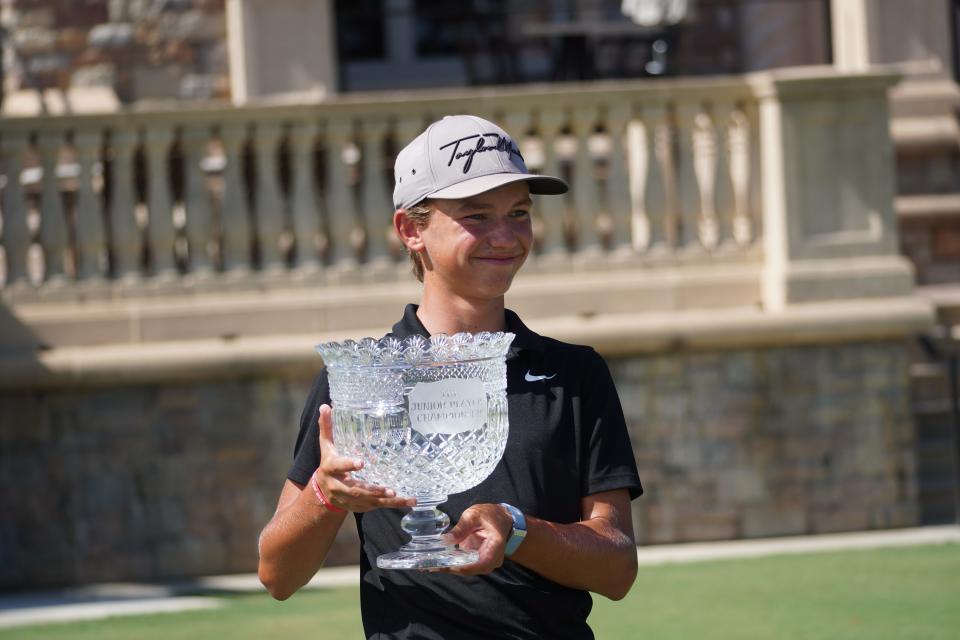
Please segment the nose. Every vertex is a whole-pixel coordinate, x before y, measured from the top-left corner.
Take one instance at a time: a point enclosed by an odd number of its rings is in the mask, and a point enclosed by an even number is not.
[[[519,232],[516,227],[517,223],[506,217],[498,217],[493,227],[490,231],[487,238],[488,243],[491,247],[500,248],[511,248],[517,245],[519,241]]]

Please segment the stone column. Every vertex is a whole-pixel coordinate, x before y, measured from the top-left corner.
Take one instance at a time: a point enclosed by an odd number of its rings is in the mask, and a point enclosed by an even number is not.
[[[3,191],[3,233],[1,237],[6,259],[7,285],[22,287],[28,284],[27,256],[31,239],[27,221],[27,209],[20,180],[24,159],[29,143],[26,132],[13,131],[0,138],[0,150],[4,156],[8,181]]]
[[[548,261],[559,261],[567,257],[564,236],[564,204],[569,195],[543,198],[537,203],[543,222],[543,229],[541,259]],[[542,142],[544,153],[543,174],[558,177],[561,173],[556,145],[563,123],[563,113],[557,108],[546,108],[540,115],[538,132]]]
[[[136,204],[134,191],[133,156],[138,140],[137,132],[131,129],[117,127],[111,133],[110,144],[113,155],[111,165],[111,201],[109,210],[113,263],[113,275],[119,279],[131,281],[139,279],[142,275],[140,261],[140,232],[136,224],[134,208]]]
[[[192,126],[184,129],[181,138],[184,156],[184,202],[186,210],[186,234],[188,242],[189,271],[196,278],[207,278],[214,273],[209,250],[213,237],[209,195],[206,185],[206,176],[202,166],[202,160],[207,154],[211,131],[205,126]]]
[[[888,126],[887,91],[897,77],[887,73],[824,76],[821,70],[795,68],[750,76],[759,100],[763,190],[764,255],[763,296],[764,306],[773,311],[798,303],[828,300],[907,296],[912,292],[912,269],[899,254],[893,208],[894,183],[892,147]]]
[[[632,116],[630,105],[624,104],[611,107],[607,117],[607,127],[610,140],[609,166],[606,187],[611,219],[611,246],[615,256],[624,257],[632,254],[631,207],[630,188],[630,181],[627,164],[628,134],[628,125]]]
[[[335,19],[331,0],[228,0],[226,6],[232,99],[235,104],[243,104],[254,99],[285,94],[291,94],[322,99],[337,92],[337,60],[334,29]]]
[[[64,263],[66,255],[67,234],[63,203],[57,171],[59,156],[64,140],[64,133],[56,128],[40,132],[37,144],[43,169],[42,188],[42,208],[40,232],[40,239],[45,259],[44,280],[49,284],[62,286],[65,282],[65,274]]]
[[[295,252],[297,268],[306,272],[319,270],[321,266],[317,250],[317,238],[320,231],[320,216],[314,189],[314,145],[319,128],[313,120],[305,120],[294,123],[291,132],[292,159],[293,169],[293,192],[291,197],[292,223],[295,239]]]
[[[280,241],[283,230],[285,214],[279,179],[277,163],[277,151],[283,132],[280,124],[273,122],[257,123],[253,133],[253,143],[256,161],[256,218],[255,227],[258,239],[261,270],[277,272],[284,270],[284,258],[280,248]]]
[[[390,268],[392,264],[387,245],[388,234],[392,233],[392,215],[393,209],[384,158],[384,144],[387,133],[387,122],[382,119],[364,121],[361,133],[363,140],[363,218],[367,236],[367,261],[375,267]]]
[[[602,250],[596,216],[598,208],[598,201],[594,171],[594,160],[589,147],[590,138],[593,134],[596,120],[596,111],[589,107],[575,109],[572,115],[573,131],[577,141],[577,149],[574,161],[574,171],[572,188],[575,211],[576,245],[575,256],[580,262],[594,262]]]
[[[77,235],[77,279],[83,281],[102,280],[106,269],[106,238],[101,195],[94,187],[94,175],[93,168],[101,152],[102,132],[97,129],[86,129],[76,132],[74,139],[80,170],[79,188],[77,197],[75,226]]]
[[[174,260],[175,231],[172,218],[172,197],[168,170],[170,146],[174,137],[174,131],[166,125],[146,128],[144,141],[148,171],[148,186],[147,203],[149,212],[147,234],[150,247],[154,273],[158,278],[173,279],[177,275]]]
[[[243,148],[248,135],[248,126],[244,123],[227,123],[221,129],[220,133],[226,159],[226,165],[224,169],[224,190],[222,210],[224,265],[225,272],[231,277],[244,278],[249,274],[251,262],[251,228],[249,210],[243,175]]]
[[[326,148],[326,191],[325,196],[330,245],[329,249],[330,261],[340,271],[353,269],[356,265],[352,241],[355,225],[355,213],[353,196],[348,179],[349,169],[344,159],[344,150],[352,135],[351,121],[344,119],[336,119],[327,122],[325,134]]]

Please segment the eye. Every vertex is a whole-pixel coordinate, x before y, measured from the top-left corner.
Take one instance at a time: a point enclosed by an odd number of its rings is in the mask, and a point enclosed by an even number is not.
[[[514,218],[523,218],[529,216],[530,212],[527,210],[522,209],[518,209],[511,212],[510,216]]]

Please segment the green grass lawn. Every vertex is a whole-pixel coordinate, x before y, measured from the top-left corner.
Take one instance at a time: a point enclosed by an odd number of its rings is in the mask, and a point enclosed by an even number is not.
[[[865,639],[953,640],[960,637],[960,544],[829,553],[642,567],[631,593],[621,602],[611,602],[597,595],[590,621],[599,639],[721,639],[830,640]],[[284,603],[275,602],[265,595],[228,596],[224,607],[216,610],[120,618],[106,620],[0,630],[0,639],[131,640],[267,639],[282,638],[362,638],[356,588],[302,592]]]

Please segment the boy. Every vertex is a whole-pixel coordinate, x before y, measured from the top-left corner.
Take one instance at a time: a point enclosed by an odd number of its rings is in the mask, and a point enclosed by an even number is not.
[[[319,375],[305,406],[294,460],[274,516],[261,535],[259,575],[273,596],[285,600],[318,571],[347,512],[354,512],[361,541],[361,609],[367,638],[593,638],[586,621],[592,605],[588,590],[617,600],[625,596],[637,575],[636,553],[629,503],[642,492],[619,400],[606,364],[592,349],[563,343],[533,333],[504,304],[504,295],[532,248],[531,194],[562,194],[568,189],[561,179],[528,173],[514,140],[495,124],[473,116],[450,116],[432,124],[397,155],[394,226],[414,262],[414,272],[424,285],[420,305],[409,305],[391,335],[510,331],[516,335],[507,364],[510,433],[504,456],[490,477],[473,489],[450,497],[444,506],[455,525],[446,535],[448,541],[479,552],[477,563],[433,572],[385,571],[374,568],[377,555],[402,545],[401,508],[413,506],[415,500],[398,496],[390,489],[357,482],[350,475],[361,463],[339,455],[333,442],[326,375]]]

